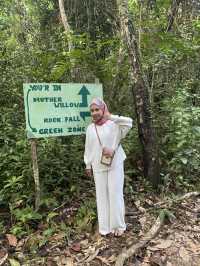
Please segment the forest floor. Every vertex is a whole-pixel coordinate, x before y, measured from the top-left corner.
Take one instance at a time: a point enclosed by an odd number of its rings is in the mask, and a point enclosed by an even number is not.
[[[109,236],[105,237],[100,236],[96,226],[92,226],[91,230],[74,231],[67,236],[63,230],[45,238],[41,236],[43,231],[47,229],[44,224],[39,224],[36,231],[23,238],[17,239],[13,234],[7,234],[1,235],[0,242],[0,265],[22,266],[36,266],[34,265],[59,266],[65,265],[70,266],[89,265],[93,266],[108,265],[115,265],[117,257],[124,248],[129,248],[140,241],[153,226],[162,208],[168,209],[173,215],[174,219],[165,222],[156,236],[148,241],[148,243],[135,254],[127,259],[124,264],[128,266],[200,266],[200,196],[194,196],[181,200],[165,198],[161,197],[150,192],[146,192],[142,188],[138,188],[137,194],[127,202],[126,215],[127,231],[120,237]],[[69,207],[63,206],[59,209],[59,214],[63,221],[73,219],[78,208],[77,201]],[[135,200],[138,195],[140,195],[139,199]],[[57,216],[57,223],[59,221]]]

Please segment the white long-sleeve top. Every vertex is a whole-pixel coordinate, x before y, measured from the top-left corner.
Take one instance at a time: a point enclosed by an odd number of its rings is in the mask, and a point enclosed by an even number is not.
[[[89,125],[86,131],[86,137],[85,146],[84,161],[86,165],[86,169],[93,169],[93,172],[99,172],[108,170],[114,167],[123,162],[127,158],[121,144],[119,144],[121,139],[124,138],[132,126],[132,118],[115,115],[111,115],[109,119],[104,124],[100,126],[96,125],[96,126],[101,143],[100,145],[97,134],[95,128],[95,124],[93,123]],[[101,164],[100,159],[101,161],[102,149],[103,147],[110,148],[116,151],[111,165],[112,166],[108,166]]]

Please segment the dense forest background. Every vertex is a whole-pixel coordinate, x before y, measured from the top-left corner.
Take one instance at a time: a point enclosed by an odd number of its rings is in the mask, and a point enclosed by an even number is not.
[[[65,202],[69,207],[73,200],[79,199],[80,207],[76,217],[76,229],[95,220],[95,209],[93,181],[85,176],[83,160],[84,136],[77,136],[41,139],[37,141],[39,171],[41,186],[41,203],[39,212],[34,211],[34,188],[30,144],[26,136],[23,94],[23,82],[53,82],[66,83],[70,82],[93,83],[97,77],[104,87],[104,98],[112,113],[130,116],[134,119],[134,127],[122,144],[127,154],[125,192],[128,197],[135,196],[136,184],[143,184],[145,190],[151,190],[151,182],[142,176],[144,165],[138,131],[134,99],[134,77],[126,44],[123,40],[120,31],[119,1],[109,0],[64,0],[65,11],[69,26],[68,31],[64,28],[59,7],[59,0],[5,0],[0,3],[0,70],[1,74],[0,87],[1,91],[0,104],[1,115],[0,126],[0,202],[2,211],[10,214],[8,218],[0,220],[0,229],[3,233],[8,231],[20,238],[34,230],[34,226],[45,217],[50,222],[57,214],[55,209]],[[148,87],[149,96],[158,146],[161,182],[157,188],[158,193],[171,195],[199,189],[200,149],[200,6],[199,0],[128,0],[129,18],[134,25],[140,60]],[[72,225],[61,224],[65,231]],[[51,235],[55,228],[50,229],[45,233]],[[86,195],[84,200],[80,201],[82,195]]]

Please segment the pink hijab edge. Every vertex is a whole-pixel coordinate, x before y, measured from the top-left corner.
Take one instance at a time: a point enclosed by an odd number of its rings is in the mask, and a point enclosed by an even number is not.
[[[101,99],[97,97],[98,98],[93,98],[89,106],[90,108],[93,105],[95,105],[99,107],[103,112],[103,114],[104,116],[104,113],[109,112],[108,109],[108,108],[105,102]],[[103,117],[102,118],[95,123],[95,124],[99,125],[103,125],[108,119],[107,119]]]

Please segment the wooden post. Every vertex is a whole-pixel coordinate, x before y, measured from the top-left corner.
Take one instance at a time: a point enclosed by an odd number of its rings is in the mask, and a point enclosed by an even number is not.
[[[100,83],[99,80],[100,79],[95,77],[95,83],[98,84]]]
[[[40,201],[40,187],[39,176],[39,172],[37,158],[37,149],[36,140],[34,139],[30,139],[31,147],[31,153],[33,168],[33,174],[35,185],[35,210],[37,211],[39,209]]]

